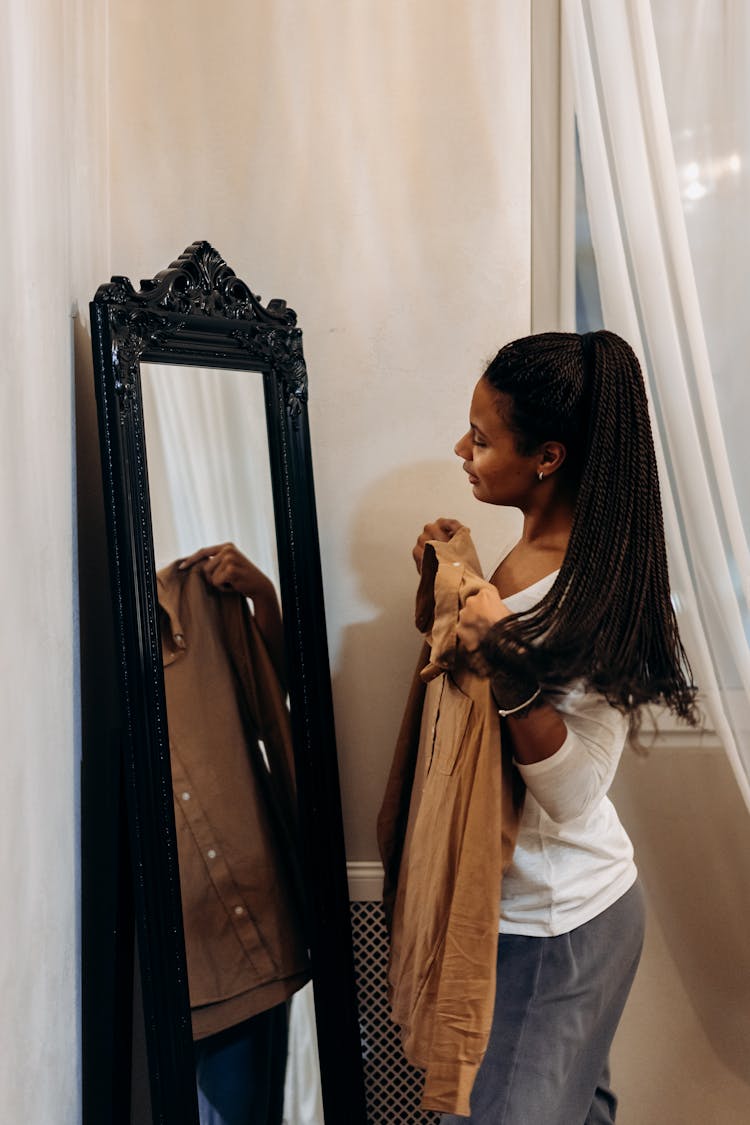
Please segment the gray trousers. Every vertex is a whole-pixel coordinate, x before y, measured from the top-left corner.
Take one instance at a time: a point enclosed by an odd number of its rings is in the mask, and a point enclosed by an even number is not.
[[[470,1118],[444,1114],[441,1125],[608,1125],[615,1120],[617,1101],[609,1086],[608,1053],[639,963],[644,931],[644,904],[639,882],[603,913],[567,934],[551,938],[503,934],[499,935],[497,988],[491,1037],[472,1092]]]

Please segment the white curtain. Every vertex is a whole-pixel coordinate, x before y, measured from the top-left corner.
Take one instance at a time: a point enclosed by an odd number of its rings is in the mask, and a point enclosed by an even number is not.
[[[312,982],[292,996],[289,1017],[289,1038],[284,1100],[283,1125],[324,1125],[324,1119],[315,1027],[315,1014]]]
[[[278,586],[274,519],[262,378],[259,373],[144,364],[141,371],[151,505],[157,569],[202,547],[233,541]]]
[[[725,747],[744,798],[750,810],[750,647],[746,625],[750,590],[750,557],[720,413],[685,223],[678,173],[674,157],[649,0],[563,0],[564,35],[571,66],[584,181],[605,326],[627,338],[639,355],[648,383],[661,480],[673,594],[682,632],[706,710]],[[680,19],[688,20],[707,5],[679,3]]]
[[[85,309],[95,287],[108,273],[105,177],[101,156],[107,144],[104,98],[107,4],[83,0],[34,0],[29,4],[0,4],[0,211],[3,234],[0,391],[0,517],[4,540],[0,571],[3,599],[0,639],[0,736],[3,772],[0,817],[2,925],[0,929],[0,1102],[3,1121],[76,1125],[81,1119],[80,752],[81,746],[75,437],[75,344],[85,337]],[[93,390],[89,371],[78,373]],[[80,594],[90,593],[97,577]]]
[[[742,305],[750,294],[750,113],[750,6],[746,0],[651,0],[661,74],[674,151],[688,239],[721,418],[746,534],[750,529],[750,444],[747,440],[748,391],[746,369],[750,338],[750,321]]]

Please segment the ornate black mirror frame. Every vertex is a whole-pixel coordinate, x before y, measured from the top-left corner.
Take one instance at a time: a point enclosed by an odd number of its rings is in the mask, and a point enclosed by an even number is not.
[[[123,714],[123,742],[140,963],[153,1120],[166,1125],[187,1125],[198,1120],[158,612],[140,376],[140,361],[262,372],[264,389],[303,850],[320,1069],[326,1125],[364,1124],[365,1113],[342,822],[307,410],[307,375],[296,314],[279,299],[264,305],[207,242],[195,242],[170,266],[135,291],[127,277],[116,277],[98,289],[90,308],[104,493]]]

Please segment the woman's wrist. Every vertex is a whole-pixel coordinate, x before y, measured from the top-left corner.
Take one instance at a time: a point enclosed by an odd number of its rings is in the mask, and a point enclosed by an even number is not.
[[[506,705],[512,701],[503,696],[502,705],[493,687],[492,690],[497,709],[498,715],[503,718],[511,716],[522,717],[534,705],[541,695],[541,689],[538,685],[537,687],[528,698],[519,703],[515,703],[511,706]]]
[[[513,714],[520,714],[535,704],[541,695],[541,688],[532,672],[526,675],[520,674],[503,669],[492,671],[490,678],[490,685],[494,701],[499,714],[503,717]]]
[[[480,651],[489,671],[489,676],[492,693],[499,714],[503,717],[513,714],[521,714],[534,705],[541,697],[541,688],[531,663],[515,652],[509,652],[507,646],[503,644],[502,630],[493,625],[487,632],[480,645]]]

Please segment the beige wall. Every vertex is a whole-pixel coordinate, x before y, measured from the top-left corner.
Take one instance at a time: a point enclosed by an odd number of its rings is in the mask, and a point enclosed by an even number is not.
[[[615,802],[633,839],[649,906],[647,936],[643,960],[614,1046],[613,1068],[622,1099],[621,1125],[660,1125],[664,1123],[745,1125],[750,1115],[750,947],[747,938],[750,891],[750,820],[724,752],[711,735],[693,736],[675,733],[662,739],[644,759],[628,752],[623,760],[614,789]]]
[[[465,426],[471,389],[484,359],[504,341],[529,330],[529,4],[515,0],[441,0],[438,17],[433,0],[329,0],[324,4],[227,2],[210,8],[196,2],[142,3],[114,6],[111,15],[112,260],[115,271],[137,279],[165,266],[193,239],[208,238],[263,299],[282,295],[297,310],[303,327],[310,379],[311,425],[348,850],[354,861],[375,858],[374,823],[409,676],[419,645],[411,624],[415,574],[409,551],[422,524],[438,515],[455,515],[479,529],[490,557],[508,536],[506,525],[473,504],[451,449]]]

